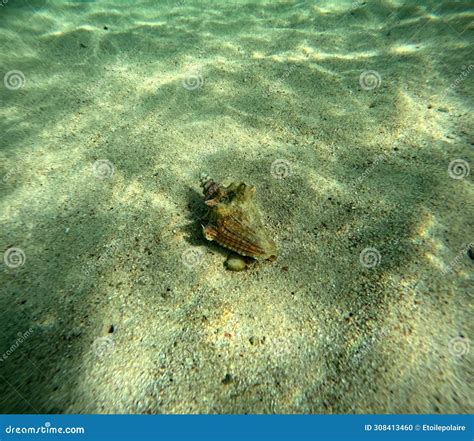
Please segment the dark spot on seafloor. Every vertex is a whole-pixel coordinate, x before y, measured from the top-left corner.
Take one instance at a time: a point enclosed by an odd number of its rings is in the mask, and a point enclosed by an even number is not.
[[[254,345],[255,341],[255,339],[253,336],[249,338],[249,343],[252,345]]]
[[[108,30],[108,27],[106,26],[103,27],[104,30]]]
[[[474,247],[472,246],[470,247],[469,248],[467,252],[468,255],[471,260],[474,260]]]
[[[227,385],[233,382],[233,376],[232,378],[231,374],[227,373],[224,378],[221,382],[223,383],[221,384]]]
[[[107,332],[110,334],[115,332],[116,328],[112,323],[111,325],[109,325]]]
[[[284,266],[280,269],[283,271],[287,272],[289,268],[287,267],[289,266]]]
[[[82,43],[80,43],[80,47],[83,48],[87,48],[87,46]]]

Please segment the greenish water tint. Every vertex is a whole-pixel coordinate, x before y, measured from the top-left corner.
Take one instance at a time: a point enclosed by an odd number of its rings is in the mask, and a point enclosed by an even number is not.
[[[474,225],[472,93],[473,89],[472,10],[466,2],[430,1],[118,1],[3,0],[0,10],[1,121],[0,154],[0,240],[3,256],[0,281],[0,412],[9,413],[467,413],[473,410],[468,384],[472,368],[472,240]],[[206,213],[198,180],[202,172],[220,181],[245,182],[257,188],[256,201],[280,253],[275,262],[251,265],[247,271],[233,272],[226,270],[227,251],[203,239],[201,221]]]

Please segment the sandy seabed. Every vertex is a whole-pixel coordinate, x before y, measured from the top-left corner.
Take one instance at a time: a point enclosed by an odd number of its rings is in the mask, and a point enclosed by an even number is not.
[[[0,10],[1,86],[0,242],[4,255],[0,276],[0,412],[9,413],[468,413],[473,411],[472,302],[474,222],[472,97],[474,72],[472,44],[473,15],[461,1],[281,1],[79,2],[27,0],[4,3]],[[223,265],[228,252],[202,238],[200,220],[205,213],[198,181],[203,171],[220,181],[244,181],[257,187],[256,199],[280,251],[274,263],[259,263],[240,273],[230,272]]]

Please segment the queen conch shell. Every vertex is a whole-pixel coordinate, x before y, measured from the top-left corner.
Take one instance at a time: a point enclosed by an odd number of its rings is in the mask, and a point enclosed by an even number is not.
[[[243,183],[232,183],[226,187],[217,183],[206,175],[201,175],[201,184],[203,188],[205,203],[209,208],[208,224],[203,227],[203,233],[206,239],[217,242],[222,246],[241,255],[261,260],[272,260],[276,259],[277,252],[275,243],[269,236],[264,227],[261,215],[253,199],[256,188]]]

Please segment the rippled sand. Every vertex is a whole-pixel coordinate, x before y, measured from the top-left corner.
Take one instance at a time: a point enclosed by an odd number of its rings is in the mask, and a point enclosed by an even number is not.
[[[0,242],[5,256],[0,277],[0,411],[6,413],[64,412],[69,413],[372,413],[472,413],[472,300],[473,265],[466,248],[474,241],[473,143],[472,102],[472,15],[462,2],[373,1],[197,2],[71,2],[26,0],[6,3],[0,8],[1,88]],[[280,250],[279,260],[233,274],[222,266],[228,253],[203,239],[199,220],[204,213],[199,186],[199,173],[206,172],[219,180],[236,179],[257,186],[257,199]]]

